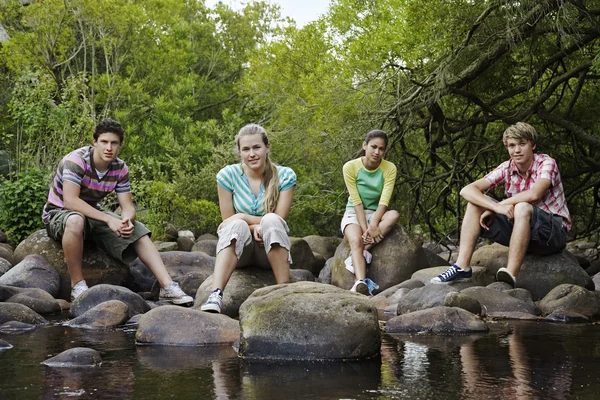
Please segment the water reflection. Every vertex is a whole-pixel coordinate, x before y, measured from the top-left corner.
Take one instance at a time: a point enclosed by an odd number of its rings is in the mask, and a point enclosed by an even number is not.
[[[493,323],[490,334],[459,336],[405,335],[392,337],[385,334],[380,358],[359,362],[246,362],[239,359],[231,347],[199,347],[135,346],[134,332],[119,330],[93,331],[61,326],[48,326],[17,335],[0,334],[0,338],[12,343],[15,348],[0,352],[0,399],[58,399],[77,398],[130,399],[199,398],[226,400],[243,400],[293,398],[336,399],[449,399],[453,398],[472,399],[533,399],[596,398],[600,387],[600,376],[594,372],[600,360],[600,347],[595,338],[600,332],[599,325],[566,325],[532,322]],[[103,365],[96,368],[49,368],[38,363],[67,349],[80,346],[93,348],[101,352]]]

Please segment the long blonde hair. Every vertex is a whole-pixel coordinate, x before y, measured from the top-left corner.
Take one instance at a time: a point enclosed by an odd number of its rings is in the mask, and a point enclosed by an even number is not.
[[[268,153],[265,160],[265,169],[262,178],[263,183],[265,187],[265,192],[263,200],[263,206],[266,213],[274,212],[279,198],[279,182],[278,171],[276,165],[272,163]],[[261,125],[250,123],[241,128],[235,138],[235,142],[238,153],[240,149],[239,141],[242,136],[260,134],[263,142],[265,145],[269,145],[269,140],[265,129]]]

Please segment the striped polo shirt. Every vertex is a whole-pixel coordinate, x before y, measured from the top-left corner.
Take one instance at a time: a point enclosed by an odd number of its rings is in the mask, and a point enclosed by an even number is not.
[[[347,162],[343,167],[343,173],[344,179],[349,195],[346,210],[354,210],[354,206],[362,204],[365,210],[376,210],[380,204],[388,206],[393,192],[397,171],[396,166],[392,163],[386,160],[382,160],[379,166],[373,170],[369,170],[363,165],[362,158],[360,157]]]
[[[263,216],[265,213],[263,203],[265,188],[262,183],[258,196],[255,196],[245,175],[241,164],[233,164],[225,167],[219,171],[216,178],[219,185],[233,194],[233,203],[236,213],[242,213],[254,216]],[[277,165],[277,169],[279,178],[279,183],[278,187],[280,192],[290,189],[296,185],[296,174],[291,168]]]
[[[566,229],[570,231],[572,223],[565,196],[560,173],[555,160],[546,154],[540,154],[534,153],[533,160],[525,176],[521,176],[516,165],[512,159],[504,162],[484,177],[490,184],[490,190],[503,184],[506,197],[511,197],[523,191],[531,189],[535,183],[542,179],[548,179],[551,183],[550,187],[539,201],[532,204],[550,214],[562,216],[563,220],[563,224]]]
[[[131,192],[130,187],[128,169],[124,161],[118,158],[112,161],[102,179],[98,178],[93,162],[94,146],[86,146],[73,151],[64,157],[59,164],[50,189],[47,202],[44,207],[42,218],[44,222],[48,221],[50,211],[64,208],[63,195],[63,186],[66,181],[73,183],[80,187],[80,198],[93,207],[101,209],[98,203],[113,190],[118,194]]]

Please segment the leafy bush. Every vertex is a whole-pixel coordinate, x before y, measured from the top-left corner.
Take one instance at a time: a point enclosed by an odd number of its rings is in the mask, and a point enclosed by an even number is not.
[[[10,238],[18,242],[24,239],[37,230],[43,227],[41,216],[42,210],[48,195],[48,177],[46,173],[36,169],[31,169],[17,175],[14,179],[5,180],[0,182],[0,225]]]

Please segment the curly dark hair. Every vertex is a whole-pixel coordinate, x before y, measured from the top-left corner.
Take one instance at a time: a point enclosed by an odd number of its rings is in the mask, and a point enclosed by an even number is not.
[[[113,133],[119,136],[120,141],[122,144],[124,137],[124,131],[120,123],[112,119],[108,118],[103,118],[105,119],[100,120],[96,126],[94,132],[93,138],[96,142],[99,136],[104,133]]]

